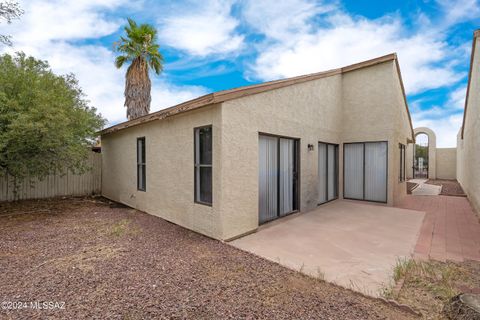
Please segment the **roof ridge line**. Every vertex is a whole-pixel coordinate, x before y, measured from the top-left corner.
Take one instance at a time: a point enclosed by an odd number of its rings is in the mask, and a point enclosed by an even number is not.
[[[226,101],[275,89],[305,82],[319,79],[356,70],[393,60],[397,62],[397,57],[396,52],[381,56],[343,67],[319,72],[281,79],[240,87],[210,93],[146,115],[133,120],[125,121],[104,129],[99,132],[100,135],[106,134],[137,125],[155,120],[161,119],[212,104]]]

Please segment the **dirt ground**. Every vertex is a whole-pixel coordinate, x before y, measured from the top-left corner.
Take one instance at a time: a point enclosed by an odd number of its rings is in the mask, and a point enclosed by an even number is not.
[[[460,184],[455,180],[443,180],[439,179],[431,180],[431,179],[426,182],[428,184],[443,186],[442,187],[441,195],[461,196],[465,196],[465,194]]]
[[[453,297],[461,293],[473,293],[480,294],[480,263],[475,261],[455,262],[421,261],[410,260],[401,262],[395,267],[394,274],[394,278],[399,287],[392,289],[386,290],[386,297],[394,299],[399,302],[410,306],[421,313],[423,319],[432,320],[447,319],[443,312],[444,305]]]
[[[12,204],[0,204],[0,318],[5,319],[82,319],[87,318],[108,319],[228,319],[413,319],[413,316],[387,304],[306,276],[219,242],[189,231],[159,218],[127,208],[111,207],[102,199],[85,198],[43,201],[29,201]],[[37,305],[20,304],[37,301]]]

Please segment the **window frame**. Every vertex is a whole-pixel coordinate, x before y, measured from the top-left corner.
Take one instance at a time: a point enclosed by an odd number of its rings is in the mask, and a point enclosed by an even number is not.
[[[399,182],[405,182],[406,180],[406,145],[399,143],[400,155]]]
[[[389,177],[389,144],[388,140],[380,140],[376,141],[371,141],[347,142],[342,143],[343,151],[343,189],[342,191],[343,199],[362,201],[377,203],[388,203]],[[386,173],[385,177],[386,181],[386,194],[385,201],[371,200],[365,199],[365,172],[366,168],[365,159],[365,151],[367,143],[386,143]],[[363,198],[353,198],[345,197],[345,146],[352,144],[363,144]]]
[[[320,141],[319,140],[317,144],[317,148],[319,148],[319,144],[324,144],[326,147],[326,157],[327,175],[328,173],[328,153],[329,155],[328,146],[330,145],[334,146],[334,154],[335,162],[334,164],[335,168],[334,173],[335,171],[334,192],[335,196],[332,200],[328,200],[328,191],[329,191],[328,184],[328,180],[327,178],[325,182],[326,186],[325,190],[326,194],[326,198],[327,200],[324,202],[318,203],[318,200],[317,202],[317,206],[319,206],[338,199],[339,197],[339,144],[332,143]],[[318,171],[317,173],[317,180],[318,178]],[[320,159],[317,160],[320,161]]]
[[[137,190],[140,191],[146,192],[146,140],[144,136],[143,137],[139,137],[136,139],[137,145],[136,143],[137,163]],[[143,186],[140,185],[140,168],[142,168],[142,170]],[[142,145],[143,149],[139,154],[139,142],[142,141]],[[141,163],[139,158],[140,153],[142,156],[142,161]]]
[[[213,125],[203,125],[205,126],[195,127],[193,131],[194,135],[193,134],[194,142],[193,144],[194,148],[194,203],[195,203],[212,207],[213,203]],[[211,152],[212,156],[211,164],[204,164],[200,163],[201,156],[200,155],[200,149],[197,155],[197,132],[199,133],[201,129],[205,129],[206,128],[211,128],[211,144],[212,148]],[[211,194],[212,192],[211,198],[212,198],[211,202],[202,201],[199,199],[200,187],[200,182],[197,176],[197,169],[199,174],[200,168],[207,167],[211,168]]]

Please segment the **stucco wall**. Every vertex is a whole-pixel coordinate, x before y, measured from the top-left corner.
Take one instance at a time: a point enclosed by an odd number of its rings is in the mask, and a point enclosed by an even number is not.
[[[456,172],[457,166],[456,162],[457,162],[456,148],[436,148],[436,179],[456,179]]]
[[[149,213],[215,238],[221,238],[221,232],[219,220],[219,207],[222,187],[220,178],[221,166],[220,158],[221,120],[221,108],[217,105],[189,112],[159,121],[155,121],[142,125],[129,128],[116,133],[102,136],[103,169],[102,174],[102,194],[108,198]],[[213,125],[213,207],[194,203],[194,127]],[[136,169],[136,137],[146,137],[146,192],[137,190]]]
[[[343,197],[343,142],[389,141],[388,202],[392,206],[395,195],[406,195],[406,189],[398,186],[399,141],[406,143],[407,138],[411,137],[408,117],[403,99],[398,92],[397,82],[393,61],[364,69],[238,99],[222,103],[222,118],[223,122],[221,152],[225,159],[222,168],[222,223],[225,239],[254,230],[258,225],[258,146],[259,132],[285,136],[301,139],[300,148],[300,211],[307,211],[317,207],[318,197],[317,173],[318,167],[318,149],[317,145],[319,141],[339,144],[339,198]],[[307,144],[315,145],[315,151],[307,151]]]
[[[317,207],[318,197],[318,141],[339,144],[339,198],[343,197],[343,142],[388,141],[388,204],[392,205],[395,201],[406,193],[405,184],[398,182],[399,142],[406,143],[407,138],[411,138],[407,114],[394,63],[390,61],[370,67],[240,98],[165,119],[133,127],[102,137],[103,161],[103,193],[106,197],[158,216],[188,228],[219,239],[229,239],[254,230],[258,227],[258,149],[259,133],[267,133],[300,139],[300,211],[307,211]],[[213,207],[194,204],[193,145],[193,127],[213,124]],[[136,191],[136,138],[146,136],[147,170],[147,192]],[[308,151],[307,144],[314,144],[315,150]]]
[[[459,153],[459,165],[464,167],[460,170],[459,180],[464,190],[467,194],[472,204],[479,213],[480,211],[480,123],[480,60],[480,39],[477,37],[473,39],[476,41],[476,49],[473,56],[472,71],[470,78],[469,96],[467,103],[468,105],[465,116],[463,144],[462,149]]]
[[[399,182],[399,170],[400,156],[399,143],[407,145],[407,139],[411,138],[411,131],[400,82],[398,77],[395,63],[393,61],[368,68],[346,73],[343,79],[343,126],[342,138],[343,142],[378,141],[388,141],[388,204],[391,205],[402,200],[406,193],[406,182]]]
[[[317,206],[318,195],[317,191],[318,141],[340,143],[341,121],[341,75],[322,79],[225,102],[222,107],[223,124],[222,133],[222,154],[225,160],[222,169],[222,182],[224,190],[222,194],[222,222],[225,239],[256,229],[258,225],[258,148],[259,132],[286,136],[300,139],[300,207],[301,211],[311,210]],[[315,145],[315,151],[307,151],[308,143]],[[342,186],[340,179],[340,191]]]
[[[465,166],[464,159],[464,149],[463,145],[464,141],[461,137],[461,129],[460,129],[457,135],[457,148],[456,157],[457,155],[456,164],[456,178],[457,180],[462,186],[464,188],[465,181],[464,176],[465,172],[464,171]]]

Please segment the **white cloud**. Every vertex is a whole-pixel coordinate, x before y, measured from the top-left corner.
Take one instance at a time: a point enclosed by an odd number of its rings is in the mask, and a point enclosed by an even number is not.
[[[300,0],[296,0],[299,6],[308,11],[301,10],[292,24],[293,32],[272,33],[270,26],[275,26],[284,22],[283,15],[269,15],[265,7],[256,5],[254,17],[260,17],[266,15],[270,17],[266,26],[260,28],[266,34],[268,46],[262,47],[258,57],[251,67],[250,73],[261,79],[268,80],[326,70],[343,66],[394,52],[398,54],[407,93],[411,94],[416,93],[429,89],[452,85],[458,81],[464,75],[456,73],[450,61],[454,52],[444,40],[429,33],[408,34],[400,18],[393,16],[388,16],[375,20],[369,20],[361,17],[351,16],[337,9],[320,5],[318,9],[308,9],[311,3]],[[314,19],[308,12],[314,13],[322,12],[320,21]],[[255,23],[256,19],[248,19],[245,21]],[[283,30],[291,30],[288,26],[284,25]]]
[[[25,11],[20,23],[6,26],[10,29],[5,32],[13,35],[14,47],[3,49],[8,52],[23,51],[29,55],[48,61],[54,72],[58,74],[74,73],[87,97],[91,102],[111,124],[127,120],[123,95],[125,70],[117,70],[114,65],[114,53],[107,47],[100,45],[77,44],[71,41],[76,40],[94,39],[115,33],[124,22],[108,16],[109,11],[119,8],[125,1],[104,0],[100,1],[56,1],[36,0],[21,4]],[[164,80],[152,79],[152,112],[195,97],[205,93],[205,88],[192,86],[175,86]]]
[[[466,93],[466,86],[461,86],[452,91],[448,95],[446,101],[442,106],[434,105],[428,108],[422,107],[428,103],[428,100],[418,99],[413,101],[409,104],[414,128],[419,127],[428,127],[434,131],[437,137],[437,147],[456,147],[456,137],[462,123],[464,102]]]
[[[242,48],[244,37],[235,31],[239,23],[230,13],[233,1],[211,0],[196,3],[190,2],[178,9],[175,15],[161,18],[159,22],[159,36],[162,42],[179,50],[183,50],[192,55],[200,56],[204,56],[212,54],[224,54],[231,53]]]
[[[456,147],[456,140],[457,134],[462,122],[463,116],[462,114],[457,114],[446,117],[443,117],[435,119],[430,119],[427,117],[419,117],[415,114],[412,114],[413,122],[415,127],[427,127],[433,130],[436,135],[437,147],[441,148],[452,147]]]
[[[464,86],[459,87],[453,91],[450,92],[449,97],[447,103],[447,107],[450,108],[459,110],[463,110],[465,105],[466,93],[466,85]]]
[[[253,29],[271,38],[284,40],[289,37],[297,33],[305,33],[309,31],[311,27],[308,22],[317,15],[329,12],[336,8],[336,4],[318,4],[318,2],[310,0],[285,0],[281,1],[273,0],[264,0],[262,1],[245,1],[242,10],[242,17]]]
[[[14,33],[16,42],[23,43],[33,42],[38,43],[45,43],[52,40],[71,40],[94,38],[104,36],[112,33],[118,29],[122,22],[118,19],[107,19],[101,9],[111,9],[126,3],[126,0],[115,1],[111,0],[95,1],[66,1],[62,0],[50,1],[22,1],[20,4],[25,13],[21,18],[20,22],[12,25],[11,29]]]
[[[477,0],[436,0],[442,10],[445,14],[442,23],[447,26],[452,25],[459,22],[464,22],[476,18],[480,15],[480,6]]]

